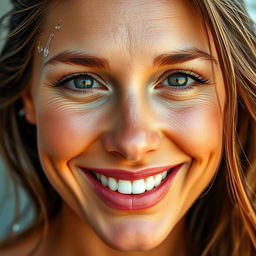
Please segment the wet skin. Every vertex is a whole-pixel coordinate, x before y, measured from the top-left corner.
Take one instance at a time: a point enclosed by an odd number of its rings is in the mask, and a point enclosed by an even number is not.
[[[72,228],[72,239],[65,238],[69,243],[64,244],[64,238],[60,235],[60,248],[64,250],[66,246],[96,253],[104,248],[106,255],[114,255],[112,248],[122,251],[121,256],[126,251],[143,251],[138,255],[148,254],[145,250],[166,255],[171,252],[175,255],[185,255],[186,241],[184,222],[186,212],[211,182],[220,162],[222,150],[223,110],[225,102],[225,93],[223,80],[212,38],[210,37],[211,52],[201,18],[187,2],[178,0],[124,1],[76,0],[78,1],[64,1],[58,4],[53,3],[48,12],[47,25],[39,41],[45,44],[53,27],[61,19],[61,28],[52,40],[47,58],[35,51],[34,66],[30,92],[23,95],[27,120],[37,126],[39,155],[42,165],[47,176],[54,187],[63,198],[66,204],[62,211],[62,229]],[[124,169],[134,172],[145,168],[183,163],[182,167],[175,177],[171,186],[165,197],[156,205],[147,209],[136,211],[120,211],[109,206],[98,197],[90,183],[78,166],[101,168]],[[51,60],[64,51],[79,52],[76,57],[83,58],[93,56],[104,59],[105,67],[88,66]],[[70,81],[58,86],[54,85],[65,76],[82,73],[88,83],[94,83],[92,88],[76,88],[79,79]],[[177,72],[179,79],[187,81],[185,85],[173,86],[170,81]],[[161,64],[156,57],[167,53],[176,56]],[[89,233],[93,237],[89,245],[84,239]],[[194,52],[195,48],[206,53]],[[180,58],[185,53],[187,57]]]

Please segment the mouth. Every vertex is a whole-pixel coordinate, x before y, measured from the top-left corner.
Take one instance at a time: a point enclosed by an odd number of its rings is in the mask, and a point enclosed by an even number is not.
[[[141,210],[152,207],[162,200],[166,194],[168,192],[174,177],[183,164],[179,164],[174,166],[156,167],[134,172],[123,170],[98,169],[94,168],[89,169],[83,167],[79,167],[85,175],[94,189],[97,195],[110,207],[121,210]]]
[[[103,186],[108,188],[113,191],[117,191],[118,193],[125,194],[141,194],[151,190],[160,185],[162,182],[172,170],[172,169],[167,170],[169,171],[164,171],[155,175],[150,176],[143,179],[127,180],[123,179],[119,179],[112,177],[108,177],[104,175],[97,172],[91,171],[90,170],[91,173]]]

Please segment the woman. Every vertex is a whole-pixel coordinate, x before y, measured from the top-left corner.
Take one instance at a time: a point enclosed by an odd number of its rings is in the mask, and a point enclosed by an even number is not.
[[[13,0],[15,8],[11,15],[9,36],[1,56],[1,139],[2,151],[10,170],[27,191],[37,210],[37,217],[30,229],[2,242],[2,255],[200,255],[241,255],[246,256],[255,255],[256,237],[255,193],[256,189],[255,177],[256,165],[255,122],[256,118],[255,35],[242,1],[184,1],[173,0],[131,1],[101,1],[97,0],[59,1],[43,1]]]

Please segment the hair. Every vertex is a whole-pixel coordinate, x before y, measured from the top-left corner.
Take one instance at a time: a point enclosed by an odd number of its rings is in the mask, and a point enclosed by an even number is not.
[[[209,28],[214,40],[225,85],[226,95],[226,101],[224,114],[223,151],[221,162],[217,172],[215,180],[208,192],[197,200],[188,212],[186,220],[189,239],[194,254],[204,256],[228,255],[233,256],[241,255],[246,256],[255,255],[256,241],[256,147],[256,50],[255,33],[252,20],[248,16],[243,1],[237,0],[191,0],[189,1],[203,17],[205,28]],[[44,29],[44,19],[51,1],[45,0],[12,0],[13,10],[1,18],[0,23],[2,27],[6,18],[10,18],[8,22],[9,34],[0,56],[0,148],[6,165],[15,185],[23,186],[36,210],[36,217],[31,225],[24,231],[18,234],[10,234],[5,240],[0,242],[0,249],[9,246],[28,235],[34,230],[40,227],[46,232],[50,220],[60,211],[62,199],[50,184],[42,169],[37,151],[36,126],[30,124],[18,114],[22,106],[21,94],[29,87],[33,63],[33,57],[37,41]]]

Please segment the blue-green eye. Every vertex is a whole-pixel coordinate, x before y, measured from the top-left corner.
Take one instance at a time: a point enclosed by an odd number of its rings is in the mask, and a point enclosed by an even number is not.
[[[168,79],[167,77],[169,85],[178,87],[182,86],[186,86],[186,85],[188,81],[188,77],[186,75],[178,74],[175,74],[168,76]]]
[[[100,81],[100,78],[94,78],[95,75],[93,74],[73,74],[75,75],[70,75],[66,77],[60,81],[55,82],[54,85],[57,87],[63,87],[64,89],[68,89],[71,91],[84,93],[88,93],[90,91],[94,89],[106,89],[106,87],[97,81],[99,79]]]
[[[93,87],[95,82],[95,81],[92,77],[84,75],[85,76],[77,77],[68,82],[72,82],[72,84],[73,84],[75,88],[80,89],[89,89]]]
[[[162,85],[172,87],[175,89],[178,89],[183,90],[191,88],[196,85],[199,84],[206,84],[208,83],[208,79],[204,78],[193,72],[189,71],[180,71],[170,74],[166,79],[165,78],[161,84]]]

